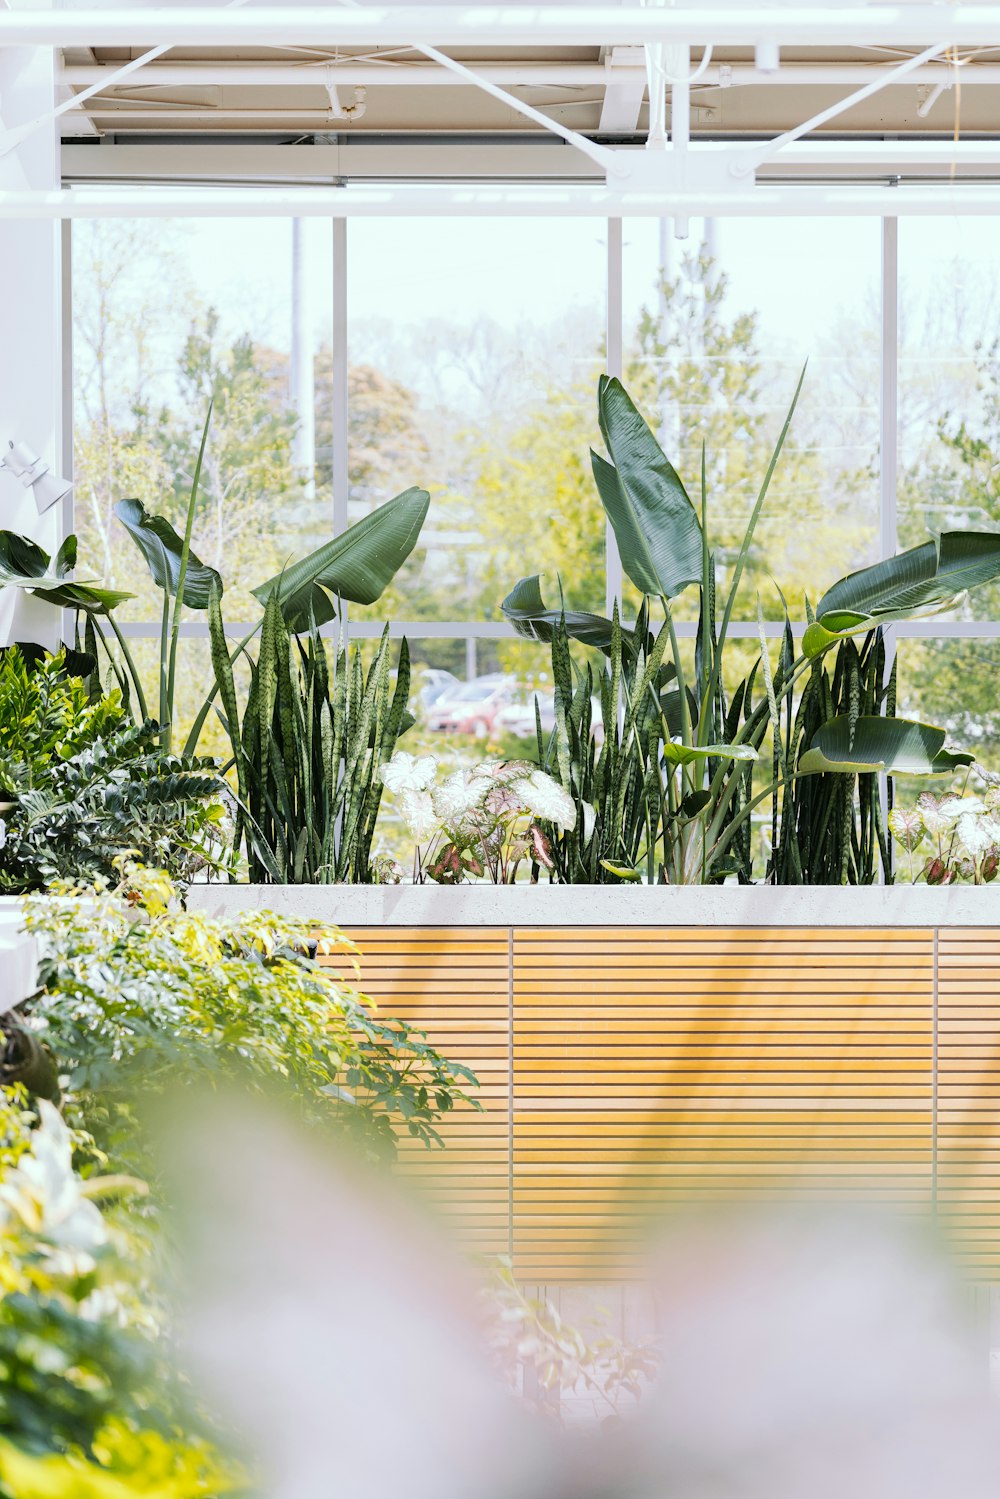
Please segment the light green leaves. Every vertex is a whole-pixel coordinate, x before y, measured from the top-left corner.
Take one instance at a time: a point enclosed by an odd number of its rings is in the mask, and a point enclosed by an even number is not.
[[[691,746],[667,742],[662,746],[662,757],[667,764],[678,766],[686,766],[696,762],[714,758],[748,762],[756,761],[758,757],[757,751],[749,744],[727,744],[723,743],[700,746]]]
[[[878,716],[860,716],[852,728],[850,717],[844,715],[828,720],[816,733],[809,749],[798,763],[799,774],[822,772],[870,773],[883,771],[895,774],[936,774],[949,772],[973,763],[974,757],[969,754],[945,751],[944,744],[946,735],[943,729],[918,722]]]
[[[276,595],[287,625],[294,633],[307,629],[312,619],[319,626],[336,617],[336,598],[364,605],[375,603],[415,548],[429,507],[430,497],[428,491],[414,487],[400,494],[297,563],[253,590],[254,596],[263,604]]]
[[[824,595],[817,605],[815,622],[806,630],[802,646],[807,657],[816,657],[841,638],[882,625],[951,607],[966,591],[1000,577],[1000,532],[944,532],[940,537],[842,578]]]
[[[703,562],[702,534],[697,515],[682,483],[647,424],[618,380],[603,376],[599,386],[599,421],[611,463],[592,451],[592,466],[601,500],[615,533],[624,571],[643,594],[672,598],[701,579]]]

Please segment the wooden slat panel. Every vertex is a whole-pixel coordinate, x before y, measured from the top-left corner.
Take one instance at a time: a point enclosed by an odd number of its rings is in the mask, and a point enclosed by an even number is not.
[[[426,1032],[431,1043],[450,1059],[472,1067],[482,1085],[475,1093],[484,1111],[461,1110],[441,1125],[446,1150],[428,1152],[421,1144],[404,1140],[400,1150],[400,1171],[417,1176],[448,1217],[454,1220],[462,1241],[477,1253],[506,1254],[509,1250],[510,1218],[510,1107],[509,934],[506,928],[352,928],[348,934],[362,950],[360,979],[344,976],[377,1002],[381,1015],[397,1017]]]
[[[751,1194],[778,1198],[790,1189],[830,1199],[861,1195],[921,1207],[929,1201],[933,1160],[933,935],[918,929],[535,929],[516,930],[514,942],[514,1258],[520,1275],[544,1281],[629,1273],[636,1263],[635,1235],[649,1211],[689,1202]]]
[[[938,1077],[937,1196],[939,1217],[955,1243],[964,1262],[977,1279],[1000,1279],[1000,931],[988,929],[941,931],[938,941]]]

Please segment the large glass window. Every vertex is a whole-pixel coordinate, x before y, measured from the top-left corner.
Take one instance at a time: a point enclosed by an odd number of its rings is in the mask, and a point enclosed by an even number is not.
[[[625,381],[660,430],[661,441],[697,503],[700,492],[702,444],[705,448],[709,523],[720,583],[724,585],[801,373],[806,369],[801,398],[757,529],[737,617],[755,619],[758,592],[769,619],[782,618],[780,587],[794,619],[802,619],[805,595],[815,600],[836,577],[875,558],[878,532],[879,328],[879,222],[865,219],[832,224],[818,219],[693,221],[687,240],[673,238],[669,221],[629,221],[624,228]]]
[[[799,409],[759,527],[734,630],[755,653],[757,594],[770,621],[780,620],[783,598],[795,619],[840,575],[873,559],[897,520],[901,546],[950,527],[1000,524],[1000,296],[994,270],[997,229],[993,219],[905,220],[898,227],[898,351],[885,344],[880,298],[897,290],[877,219],[693,220],[687,240],[674,239],[670,221],[625,221],[619,275],[618,226],[582,219],[352,220],[343,236],[324,221],[81,222],[73,227],[76,522],[84,571],[137,594],[118,616],[153,671],[160,600],[112,505],[133,496],[180,527],[209,401],[215,402],[194,536],[197,553],[223,573],[232,625],[258,617],[250,588],[412,483],[429,488],[433,506],[419,547],[377,607],[351,611],[350,631],[369,640],[387,618],[408,623],[426,739],[475,752],[510,747],[518,711],[437,722],[429,713],[435,686],[454,692],[499,678],[505,707],[551,691],[544,653],[513,638],[498,605],[516,578],[540,571],[549,599],[602,611],[607,587],[604,523],[587,452],[597,442],[596,383],[611,350],[622,349],[622,374],[696,497],[703,441],[719,581],[724,584],[770,452],[803,366],[808,363]],[[901,707],[941,722],[988,759],[1000,734],[976,697],[994,670],[1000,589],[984,589],[929,628],[898,626]],[[181,713],[192,711],[209,669],[203,640],[190,641]],[[883,360],[898,354],[898,412],[880,412]],[[881,470],[880,421],[896,433],[897,494]],[[607,329],[609,265],[613,307],[623,306],[621,328]]]
[[[415,620],[499,620],[499,603],[520,576],[540,571],[554,596],[560,574],[568,601],[577,607],[604,608],[604,518],[590,477],[588,451],[595,429],[595,389],[604,361],[606,310],[606,227],[587,220],[356,220],[348,229],[350,518],[417,481],[432,491],[432,506],[419,554],[380,603],[379,614]]]

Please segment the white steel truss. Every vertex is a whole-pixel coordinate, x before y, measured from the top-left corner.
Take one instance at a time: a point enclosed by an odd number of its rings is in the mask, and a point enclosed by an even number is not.
[[[407,6],[374,3],[357,10],[321,5],[260,5],[237,13],[215,8],[129,6],[51,11],[0,11],[0,46],[89,47],[224,46],[361,46],[370,44],[497,47],[530,44],[543,47],[667,44],[755,47],[766,43],[789,46],[995,46],[1000,36],[1000,5],[926,0],[922,3],[882,5],[705,4],[704,0],[662,8],[631,4],[560,5],[493,4],[477,3]]]

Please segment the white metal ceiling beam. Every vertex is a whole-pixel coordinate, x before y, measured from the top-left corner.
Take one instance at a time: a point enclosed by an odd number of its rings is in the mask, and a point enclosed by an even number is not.
[[[167,154],[161,145],[105,144],[100,149],[69,143],[62,147],[63,180],[90,186],[125,181],[158,184],[194,184],[201,182],[320,185],[344,179],[356,182],[426,180],[504,183],[601,181],[600,168],[558,144],[496,140],[479,144],[432,143],[395,143],[348,139],[339,144],[259,145],[205,143],[174,145]],[[765,172],[770,181],[782,175],[881,177],[930,172],[944,176],[951,173],[1000,174],[1000,140],[824,141],[793,142]],[[691,160],[721,150],[717,144],[693,141]]]
[[[323,87],[328,63],[245,63],[216,60],[209,62],[154,63],[143,67],[142,85],[156,87]],[[875,75],[892,72],[892,64],[839,64],[817,65],[784,63],[778,73],[762,73],[751,64],[735,63],[709,66],[696,87],[737,88],[764,84],[769,88],[809,85],[828,86],[859,86],[870,82]],[[506,87],[532,86],[601,87],[609,80],[606,64],[571,64],[536,62],[478,63],[470,64],[482,78]],[[380,87],[468,87],[466,81],[433,65],[417,63],[370,63],[341,58],[332,62],[338,81],[347,86]],[[63,64],[59,82],[75,87],[96,84],[109,88],[122,64]],[[1000,64],[963,63],[957,75],[963,88],[1000,83]],[[934,83],[955,81],[956,69],[952,63],[923,64],[906,82]]]
[[[338,218],[407,217],[710,217],[1000,215],[1000,185],[861,186],[760,184],[743,193],[619,191],[604,186],[579,184],[534,186],[354,184],[341,188],[297,188],[159,187],[144,183],[112,188],[79,188],[57,191],[0,191],[0,219],[302,217]]]
[[[446,46],[564,46],[643,45],[651,42],[751,46],[768,42],[786,46],[933,45],[1000,45],[1000,4],[924,3],[835,7],[753,4],[712,7],[694,4],[658,8],[635,5],[518,5],[514,4],[372,5],[360,10],[305,5],[265,6],[233,13],[213,8],[94,8],[69,11],[0,11],[0,45],[153,47],[158,45],[261,46],[404,44]]]

